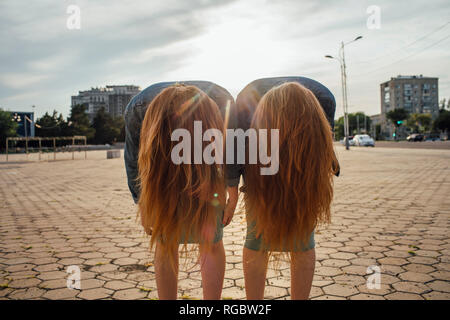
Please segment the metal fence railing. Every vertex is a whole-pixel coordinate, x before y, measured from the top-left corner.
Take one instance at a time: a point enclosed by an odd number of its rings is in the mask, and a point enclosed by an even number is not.
[[[27,157],[30,152],[32,153],[39,152],[39,160],[41,160],[42,153],[53,152],[53,157],[55,161],[57,152],[72,152],[72,161],[75,157],[75,151],[82,152],[84,149],[85,155],[85,159],[87,159],[87,141],[86,136],[72,136],[70,137],[8,137],[6,140],[6,161],[8,161],[8,157],[12,150],[16,153],[23,153],[23,147]],[[24,147],[20,146],[20,142],[24,142]],[[81,142],[84,144],[76,144],[76,142]]]

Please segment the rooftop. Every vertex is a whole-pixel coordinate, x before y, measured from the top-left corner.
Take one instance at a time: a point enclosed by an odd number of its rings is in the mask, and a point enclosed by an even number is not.
[[[391,77],[391,80],[404,79],[439,79],[436,77],[425,77],[421,74],[419,75],[399,75],[396,77]]]

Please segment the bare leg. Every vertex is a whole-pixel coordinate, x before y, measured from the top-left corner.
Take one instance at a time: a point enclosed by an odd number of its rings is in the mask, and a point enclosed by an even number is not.
[[[291,300],[305,300],[309,298],[311,288],[314,274],[315,266],[315,248],[304,252],[291,252]]]
[[[201,253],[201,258],[200,256],[201,266],[202,281],[203,291],[203,298],[206,300],[220,300],[222,292],[224,278],[225,268],[225,253],[223,244],[222,240],[212,245],[209,251],[204,252],[200,247]]]
[[[162,300],[175,300],[177,299],[178,257],[178,249],[176,255],[176,262],[175,271],[172,267],[167,255],[161,248],[158,242],[156,245],[155,260],[155,267],[156,281],[159,299]]]
[[[265,282],[266,278],[268,259],[268,255],[262,252],[249,249],[244,247],[243,252],[243,265],[245,284],[246,295],[248,300],[262,300],[264,297]]]

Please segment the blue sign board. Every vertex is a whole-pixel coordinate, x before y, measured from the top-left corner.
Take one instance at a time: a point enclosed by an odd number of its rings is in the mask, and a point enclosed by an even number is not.
[[[34,137],[35,133],[34,112],[21,112],[9,111],[12,117],[12,121],[16,121],[19,125],[17,131],[18,135],[22,137]]]

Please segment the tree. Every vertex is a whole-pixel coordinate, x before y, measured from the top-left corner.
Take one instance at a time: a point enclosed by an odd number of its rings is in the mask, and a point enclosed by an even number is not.
[[[399,108],[401,109],[396,109],[389,111],[386,115],[387,119],[388,119],[394,124],[395,128],[394,138],[397,139],[397,129],[402,125],[404,120],[408,118],[408,113],[405,109]]]
[[[450,97],[449,99],[443,98],[444,99],[440,100],[439,105],[439,110],[449,110],[450,112]]]
[[[406,123],[407,127],[411,129],[413,133],[422,133],[427,132],[431,129],[432,119],[431,114],[413,113],[408,118]]]
[[[68,119],[68,125],[67,132],[69,136],[77,135],[86,136],[89,141],[94,137],[95,133],[95,129],[90,126],[89,118],[85,111],[86,111],[86,106],[82,105],[76,105],[71,107],[71,113]]]
[[[418,133],[419,131],[419,124],[418,126],[417,116],[420,114],[414,113],[410,115],[407,120],[406,125],[413,133]]]
[[[389,111],[386,115],[389,120],[397,127],[398,127],[404,122],[402,121],[408,118],[408,112],[404,109],[396,109]]]
[[[339,141],[345,137],[344,124],[344,117],[341,117],[337,120],[335,120],[334,131],[335,139]]]
[[[12,116],[10,112],[4,111],[4,110],[0,108],[0,149],[5,148],[6,146],[6,138],[9,137],[13,137],[17,136],[17,133],[18,123],[14,121],[12,121]]]
[[[372,121],[369,116],[367,116],[362,112],[358,112],[354,113],[348,113],[349,127],[349,134],[352,135],[364,132],[366,128],[367,133],[371,132],[372,125]],[[335,123],[335,127],[334,129],[335,137],[338,141],[345,137],[344,128],[344,118],[342,115]],[[359,126],[359,132],[357,131]]]
[[[105,112],[105,108],[101,107],[96,114],[93,120],[93,128],[95,129],[95,133],[94,137],[93,142],[97,144],[104,144],[106,143],[111,144],[115,142],[120,133],[120,129],[115,126],[114,120],[109,114]]]
[[[419,127],[419,132],[424,133],[430,131],[432,122],[432,118],[431,114],[419,114],[418,118],[417,116],[417,120]]]
[[[450,111],[444,110],[440,110],[440,112],[438,118],[434,121],[433,125],[433,129],[437,131],[438,130],[450,132]]]
[[[367,116],[362,112],[358,112],[354,113],[350,113],[348,114],[349,124],[349,133],[350,135],[361,134],[366,130],[368,131],[364,133],[368,133],[371,132],[371,120],[369,116]]]
[[[40,118],[36,122],[36,135],[40,137],[52,137],[63,136],[67,135],[67,123],[61,113],[59,115],[55,109],[51,115],[47,112]]]
[[[116,141],[119,142],[124,142],[125,140],[125,122],[123,117],[121,116],[113,118],[114,126],[116,128],[120,131],[119,132],[118,136],[116,136]]]
[[[375,127],[375,135],[374,139],[375,138],[378,140],[384,140],[384,138],[381,131],[381,124],[377,124]]]

